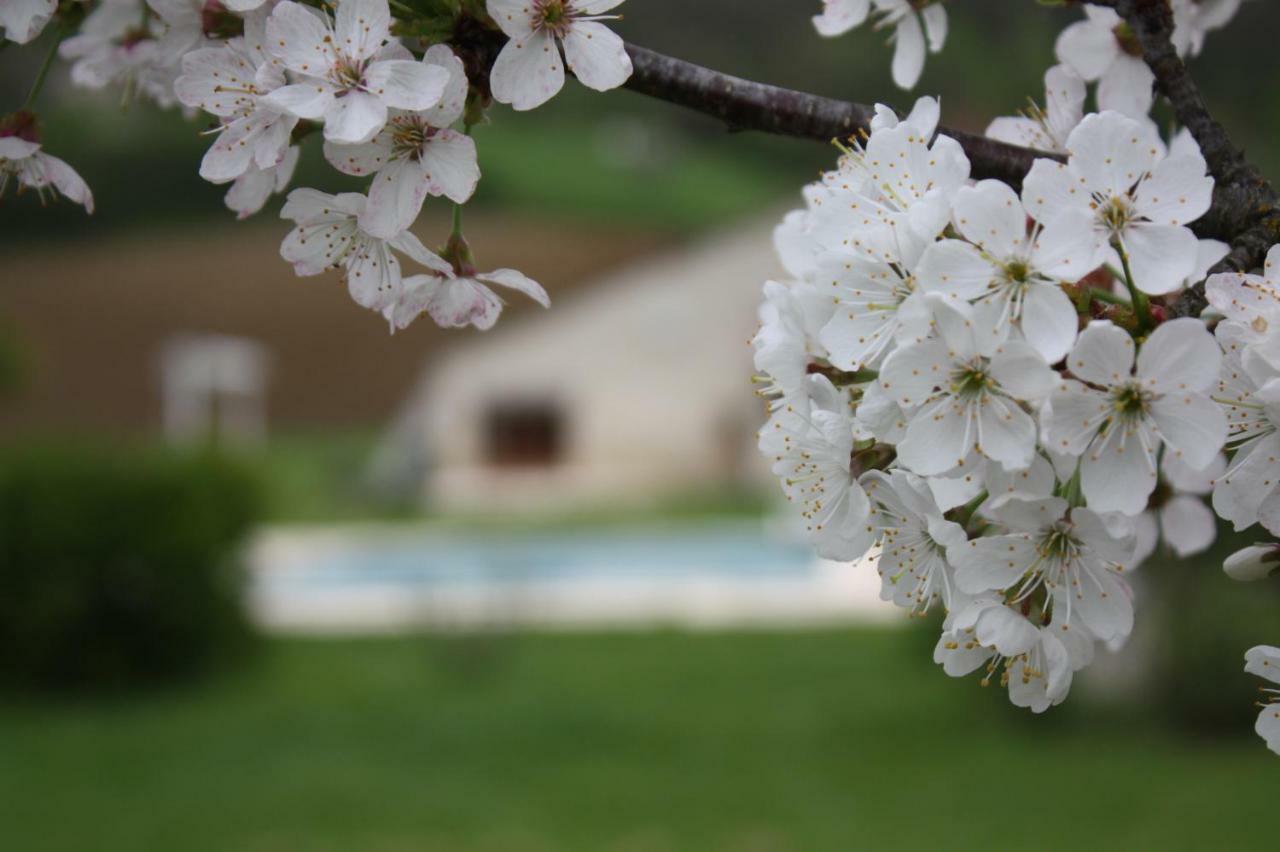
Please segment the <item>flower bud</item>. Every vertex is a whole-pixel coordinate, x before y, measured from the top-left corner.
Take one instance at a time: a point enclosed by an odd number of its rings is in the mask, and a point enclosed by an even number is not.
[[[1250,582],[1265,579],[1276,567],[1280,566],[1280,545],[1273,544],[1247,546],[1230,556],[1224,561],[1223,570],[1232,579],[1243,582]]]

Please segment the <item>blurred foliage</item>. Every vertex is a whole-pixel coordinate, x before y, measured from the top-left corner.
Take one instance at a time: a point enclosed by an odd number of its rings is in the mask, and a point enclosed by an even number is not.
[[[149,453],[11,447],[0,460],[0,679],[14,687],[59,690],[109,690],[179,678],[230,660],[249,647],[250,635],[234,563],[239,544],[260,513],[256,482],[243,469],[212,455],[184,457]]]
[[[1274,850],[1275,758],[1254,735],[1193,743],[1155,723],[1160,709],[1147,704],[1142,725],[1100,713],[1078,713],[1072,724],[1052,724],[1061,707],[1016,726],[992,702],[1008,703],[998,690],[947,677],[900,631],[848,630],[787,633],[680,633],[524,635],[459,647],[460,637],[272,642],[259,665],[192,689],[105,703],[0,705],[6,771],[0,774],[0,813],[7,847],[19,850],[317,850],[491,852],[690,850],[725,852],[824,850]]]
[[[27,374],[28,365],[20,336],[14,327],[3,318],[0,318],[0,405],[8,397],[17,392],[22,386]]]
[[[1226,729],[1251,730],[1258,710],[1252,703],[1261,680],[1243,671],[1245,651],[1252,646],[1280,642],[1280,582],[1273,580],[1245,584],[1228,579],[1221,568],[1223,560],[1237,549],[1270,537],[1259,527],[1240,534],[1231,533],[1229,524],[1221,523],[1218,542],[1207,553],[1185,560],[1154,557],[1142,570],[1143,587],[1151,602],[1139,601],[1139,620],[1149,612],[1153,620],[1147,629],[1156,635],[1152,690],[1142,700],[1153,701],[1171,723],[1194,734]]]

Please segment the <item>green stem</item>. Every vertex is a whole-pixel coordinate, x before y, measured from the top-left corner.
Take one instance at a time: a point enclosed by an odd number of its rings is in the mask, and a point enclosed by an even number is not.
[[[462,221],[462,205],[454,203],[453,207],[452,216],[452,223],[451,238],[463,238]]]
[[[388,0],[390,6],[410,16],[416,16],[419,14],[417,10],[398,0]]]
[[[1154,326],[1154,321],[1151,312],[1149,301],[1146,295],[1139,291],[1134,283],[1127,252],[1121,244],[1117,249],[1121,259],[1126,287],[1129,291],[1132,307],[1137,318],[1140,331],[1150,331]]]
[[[52,43],[38,71],[35,79],[21,108],[27,110],[32,107],[43,86],[55,56],[64,36],[64,27],[59,27]]]
[[[1111,292],[1100,288],[1089,288],[1087,292],[1091,299],[1112,304],[1126,306],[1130,306],[1130,302],[1122,297]]]

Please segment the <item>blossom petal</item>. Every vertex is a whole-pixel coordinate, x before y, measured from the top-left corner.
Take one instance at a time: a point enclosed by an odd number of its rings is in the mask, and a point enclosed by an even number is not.
[[[345,144],[356,144],[370,141],[385,125],[387,117],[387,105],[376,96],[364,92],[352,91],[342,97],[334,99],[325,113],[324,138],[329,141]]]
[[[502,49],[491,70],[490,82],[494,99],[501,103],[509,104],[518,111],[530,110],[544,103],[561,90],[564,80],[564,70],[559,51],[551,35],[541,30],[524,37],[510,39]]]
[[[367,69],[364,79],[364,88],[376,96],[389,107],[409,111],[421,111],[436,106],[440,101],[450,80],[449,72],[445,68],[416,61],[395,60],[372,63]]]
[[[1221,351],[1213,336],[1199,319],[1184,317],[1163,323],[1151,335],[1143,345],[1137,359],[1137,374],[1144,387],[1158,393],[1181,393],[1189,391],[1203,391],[1213,386],[1218,376],[1221,362]]]
[[[1076,343],[1068,359],[1068,366],[1072,374],[1081,380],[1105,387],[1121,383],[1130,377],[1135,357],[1135,345],[1130,335],[1107,320],[1091,322],[1079,335]]]
[[[623,40],[604,25],[590,21],[577,21],[570,28],[563,41],[566,62],[579,81],[588,87],[600,91],[610,90],[623,84],[631,75],[633,68]]]

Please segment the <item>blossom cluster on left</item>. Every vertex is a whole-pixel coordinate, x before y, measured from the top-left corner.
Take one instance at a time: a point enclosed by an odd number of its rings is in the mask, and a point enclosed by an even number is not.
[[[121,87],[127,96],[212,117],[211,144],[198,169],[204,180],[229,186],[224,201],[241,219],[253,215],[290,186],[303,146],[318,138],[326,161],[339,173],[368,179],[366,192],[330,194],[306,187],[290,191],[281,215],[295,224],[280,250],[299,276],[339,269],[355,303],[381,314],[395,331],[425,313],[441,326],[487,329],[496,322],[504,303],[497,290],[518,291],[544,306],[550,303],[541,285],[514,269],[479,272],[461,227],[460,207],[472,197],[481,175],[472,131],[493,100],[526,110],[546,102],[563,86],[565,65],[586,85],[599,91],[619,86],[629,77],[632,65],[621,40],[602,23],[622,0],[434,0],[416,7],[386,0],[94,0],[59,4],[52,0],[0,0],[0,25],[5,39],[24,45],[53,29],[52,44],[23,109],[0,117],[0,195],[12,182],[47,199],[53,190],[93,211],[93,197],[87,185],[68,164],[42,150],[38,118],[30,108],[55,55],[69,61],[72,83],[92,89]],[[411,229],[432,197],[453,205],[453,230],[436,252],[424,245]],[[451,46],[458,31],[482,32],[504,41],[492,69]],[[401,269],[405,259],[416,266],[411,275]]]

